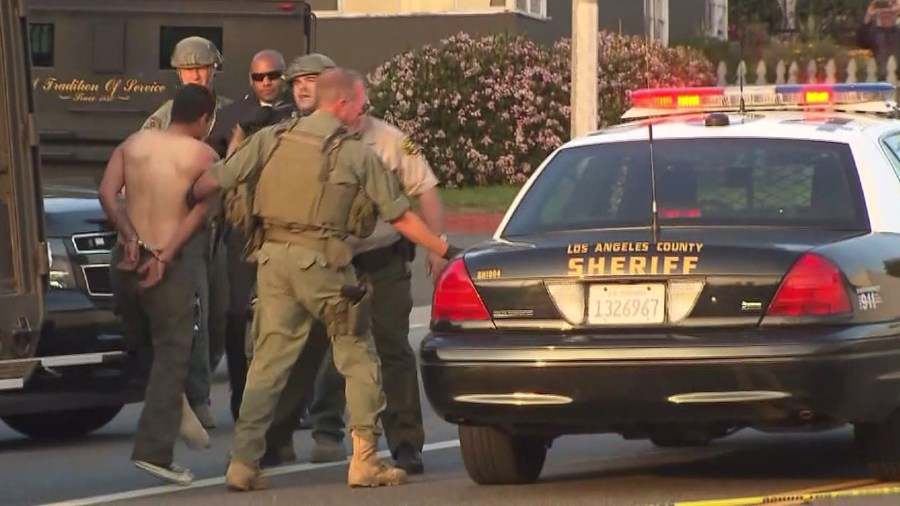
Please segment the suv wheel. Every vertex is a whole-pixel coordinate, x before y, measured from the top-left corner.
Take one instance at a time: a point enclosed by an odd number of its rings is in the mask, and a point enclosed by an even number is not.
[[[15,430],[34,439],[65,439],[81,437],[102,427],[112,420],[122,409],[123,405],[77,409],[57,412],[20,415],[12,415],[0,417],[8,425]]]
[[[484,485],[519,484],[534,483],[538,478],[543,468],[548,447],[545,439],[539,437],[511,435],[494,427],[467,426],[461,425],[459,429],[461,452],[467,472],[474,482]]]
[[[885,481],[893,481],[900,480],[900,412],[895,411],[888,419],[881,423],[862,423],[854,425],[854,435],[855,441],[870,472],[874,478]]]

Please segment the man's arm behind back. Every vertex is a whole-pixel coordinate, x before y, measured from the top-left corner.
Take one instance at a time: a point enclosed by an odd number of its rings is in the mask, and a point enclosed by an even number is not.
[[[345,141],[338,163],[345,163],[358,174],[364,192],[375,202],[379,214],[384,220],[389,222],[408,239],[439,255],[445,254],[449,245],[428,229],[424,222],[414,213],[410,212],[411,206],[410,201],[402,191],[398,178],[388,170],[378,155],[371,149],[358,141]]]
[[[187,214],[175,230],[172,236],[163,248],[160,256],[162,260],[168,262],[177,255],[184,245],[203,225],[206,221],[214,199],[216,198],[216,193],[201,200],[188,210]],[[191,143],[193,150],[182,168],[186,190],[211,167],[219,158],[213,148],[202,142]],[[181,196],[184,192],[179,188],[177,193]]]

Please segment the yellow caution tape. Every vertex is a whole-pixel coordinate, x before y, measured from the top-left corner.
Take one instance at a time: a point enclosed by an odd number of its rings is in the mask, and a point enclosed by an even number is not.
[[[789,492],[774,495],[736,498],[678,502],[668,504],[668,506],[747,506],[762,505],[786,502],[805,502],[818,499],[830,499],[843,497],[900,494],[900,485],[873,488],[846,489],[827,492],[795,493]]]

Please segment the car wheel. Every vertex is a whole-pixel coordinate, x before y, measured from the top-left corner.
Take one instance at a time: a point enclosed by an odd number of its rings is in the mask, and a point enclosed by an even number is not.
[[[461,452],[467,472],[473,481],[482,485],[520,484],[533,483],[538,479],[543,468],[548,447],[545,439],[532,436],[521,436],[511,435],[494,427],[467,426],[461,425],[459,429]]]
[[[67,439],[81,437],[102,427],[114,418],[122,409],[124,405],[116,405],[70,410],[57,412],[4,416],[0,418],[13,429],[34,439],[46,440],[57,439]]]

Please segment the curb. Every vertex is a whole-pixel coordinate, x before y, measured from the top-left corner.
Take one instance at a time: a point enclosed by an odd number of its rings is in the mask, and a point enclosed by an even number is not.
[[[446,232],[450,233],[465,234],[493,234],[502,220],[504,213],[475,213],[453,212],[444,214]]]

